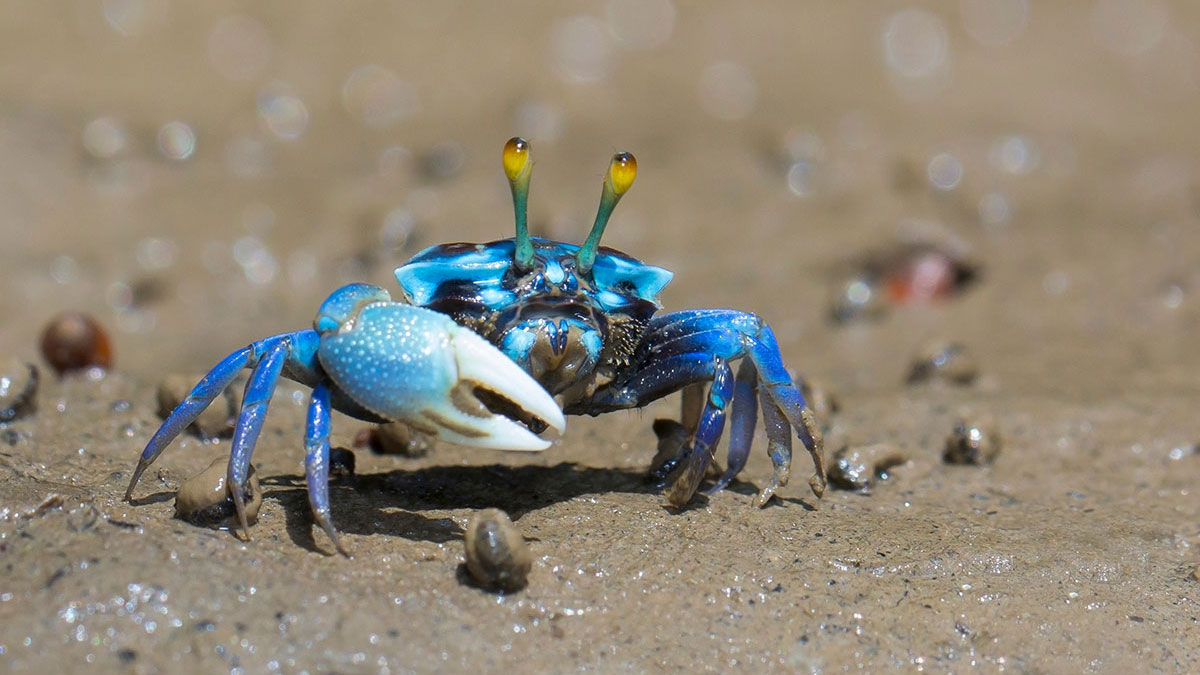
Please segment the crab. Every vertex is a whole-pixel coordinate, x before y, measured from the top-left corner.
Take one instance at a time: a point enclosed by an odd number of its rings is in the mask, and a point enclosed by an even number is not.
[[[280,376],[312,388],[305,431],[305,475],[313,517],[339,552],[349,556],[330,517],[329,472],[331,409],[368,422],[402,422],[416,432],[466,446],[535,451],[551,445],[539,435],[549,427],[562,434],[566,415],[592,415],[640,407],[682,390],[681,421],[657,420],[660,460],[651,473],[666,486],[666,499],[676,508],[690,503],[711,468],[728,415],[731,427],[725,468],[705,491],[710,494],[724,489],[746,466],[760,406],[774,473],[755,500],[762,507],[789,480],[793,430],[810,454],[816,470],[808,484],[819,498],[826,487],[821,432],[784,364],[773,330],[755,314],[725,309],[693,309],[660,314],[659,294],[673,273],[599,244],[614,208],[633,183],[638,166],[632,154],[615,154],[605,176],[599,208],[587,239],[580,246],[529,235],[527,205],[532,165],[530,143],[517,137],[507,142],[502,157],[514,204],[516,236],[487,243],[452,243],[429,247],[394,271],[403,293],[398,301],[378,285],[352,284],[334,291],[319,308],[313,328],[260,339],[222,359],[166,418],[143,450],[124,497],[128,502],[141,476],[169,445],[245,368],[252,368],[234,433],[226,483],[245,538],[250,538],[243,491],[255,443]]]

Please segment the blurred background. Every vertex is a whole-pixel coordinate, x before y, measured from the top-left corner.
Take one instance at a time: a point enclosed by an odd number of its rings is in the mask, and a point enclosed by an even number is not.
[[[90,311],[114,334],[117,368],[143,376],[208,365],[235,346],[266,334],[305,327],[324,295],[343,282],[369,280],[395,289],[390,270],[426,245],[450,241],[484,241],[511,236],[511,204],[499,163],[500,147],[513,134],[532,140],[536,163],[530,213],[535,233],[578,243],[591,223],[607,158],[620,149],[636,153],[642,171],[603,242],[678,273],[663,299],[667,307],[731,306],[761,313],[776,326],[790,364],[854,388],[896,383],[913,348],[936,333],[973,341],[995,373],[1023,387],[1105,387],[1143,376],[1174,378],[1196,318],[1197,120],[1200,74],[1194,3],[1130,0],[728,4],[625,0],[596,3],[263,3],[104,0],[66,3],[8,3],[0,8],[0,279],[0,349],[27,357],[46,318],[65,307]],[[878,301],[879,265],[894,265],[915,242],[978,272],[962,303],[940,286],[897,313],[870,304],[869,320],[830,321],[836,303]],[[853,284],[866,268],[868,287]]]

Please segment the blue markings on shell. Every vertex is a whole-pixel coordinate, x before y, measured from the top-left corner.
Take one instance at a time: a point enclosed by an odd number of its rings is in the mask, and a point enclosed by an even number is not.
[[[442,288],[449,287],[459,289],[465,284],[472,285],[480,300],[494,311],[509,307],[521,299],[504,283],[513,259],[515,245],[511,238],[483,244],[456,243],[433,246],[419,253],[403,266],[395,270],[396,278],[412,304],[426,305],[438,299]],[[616,250],[602,247],[592,269],[592,298],[604,311],[619,311],[627,308],[634,299],[658,305],[658,295],[673,277],[671,271],[644,263]],[[574,272],[574,258],[580,246],[533,237],[535,255],[533,269],[545,283],[573,293],[579,285]]]
[[[555,259],[545,260],[544,276],[547,282],[554,285],[561,285],[566,279],[566,273],[559,261]]]
[[[533,331],[517,330],[512,330],[505,333],[499,348],[512,360],[527,370],[531,351],[536,342],[537,333]]]
[[[474,284],[482,290],[498,291],[507,295],[493,298],[503,304],[512,300],[512,296],[503,290],[501,283],[512,261],[514,246],[511,239],[483,245],[453,244],[432,246],[419,253],[406,264],[394,270],[396,277],[411,303],[424,306],[436,298],[439,287],[447,281],[466,281]]]
[[[594,263],[592,271],[593,279],[599,289],[610,289],[620,293],[632,294],[643,300],[658,304],[658,295],[674,276],[669,270],[647,264],[627,256],[603,248]]]

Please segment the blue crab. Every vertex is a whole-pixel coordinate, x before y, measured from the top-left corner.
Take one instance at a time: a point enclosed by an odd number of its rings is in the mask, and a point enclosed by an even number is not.
[[[335,291],[321,306],[312,329],[268,337],[232,353],[213,368],[165,420],[142,452],[125,496],[128,501],[142,473],[243,368],[253,368],[233,436],[227,483],[245,537],[250,535],[242,497],[251,455],[273,392],[281,375],[312,388],[305,434],[305,474],[313,517],[340,553],[347,554],[331,521],[328,490],[330,409],[370,422],[404,422],[416,431],[466,446],[523,450],[543,450],[550,443],[537,435],[549,427],[562,433],[565,414],[588,415],[639,407],[682,390],[682,422],[658,421],[662,461],[653,474],[667,484],[667,499],[677,507],[691,501],[709,470],[728,412],[731,422],[726,468],[706,491],[721,491],[746,465],[760,404],[774,473],[756,500],[762,507],[789,478],[793,429],[810,454],[816,471],[809,484],[818,497],[826,486],[820,434],[813,416],[786,369],[771,328],[756,315],[733,310],[701,309],[658,314],[658,295],[673,273],[598,244],[615,206],[634,181],[637,165],[631,153],[615,154],[607,172],[597,215],[585,243],[576,245],[530,236],[525,215],[532,167],[529,143],[514,137],[504,146],[503,165],[511,186],[516,222],[516,237],[482,244],[458,243],[431,246],[394,271],[404,294],[395,302],[384,288],[356,283]],[[741,360],[735,376],[730,363]]]

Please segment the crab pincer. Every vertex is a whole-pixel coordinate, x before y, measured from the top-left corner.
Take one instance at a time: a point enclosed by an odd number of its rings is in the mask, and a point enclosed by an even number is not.
[[[281,376],[312,387],[305,432],[305,468],[309,499],[314,518],[341,553],[348,555],[331,521],[328,489],[331,409],[371,422],[403,422],[426,434],[466,446],[535,451],[551,445],[508,413],[536,428],[552,427],[560,434],[565,427],[564,416],[552,397],[504,354],[468,329],[437,312],[392,301],[384,288],[354,283],[335,291],[323,304],[314,323],[315,329],[283,334],[260,340],[227,356],[205,376],[156,431],[141,455],[125,496],[128,501],[141,475],[171,443],[244,368],[252,368],[233,438],[227,482],[246,539],[250,536],[241,490],[271,397]]]

